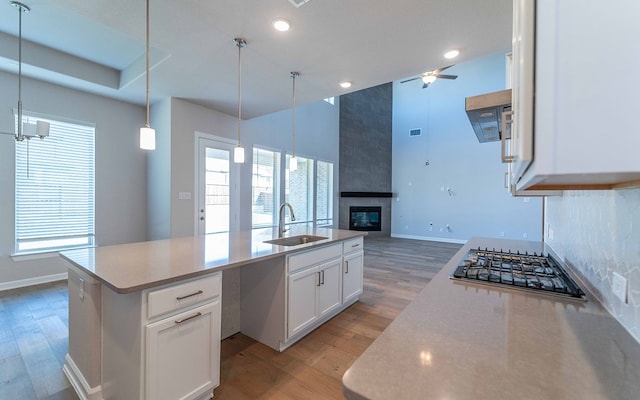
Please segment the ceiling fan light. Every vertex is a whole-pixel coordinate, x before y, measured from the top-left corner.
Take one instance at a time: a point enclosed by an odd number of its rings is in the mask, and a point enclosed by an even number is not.
[[[343,81],[339,83],[340,87],[344,88],[345,89],[350,88],[352,85],[353,84],[349,81]]]
[[[427,74],[422,77],[422,80],[424,84],[430,84],[436,81],[437,77],[435,75]]]
[[[448,50],[445,54],[444,52],[444,57],[448,59],[452,59],[456,57],[460,54],[460,49],[450,49],[452,50]]]
[[[287,19],[283,18],[277,18],[272,21],[272,23],[273,27],[277,30],[281,32],[285,32],[289,30],[290,28],[290,23]]]

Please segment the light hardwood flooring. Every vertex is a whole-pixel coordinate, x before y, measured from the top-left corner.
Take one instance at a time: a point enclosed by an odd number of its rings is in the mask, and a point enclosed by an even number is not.
[[[215,391],[215,400],[274,399],[342,399],[341,377],[353,362],[378,336],[457,251],[461,245],[444,243],[390,238],[366,238],[365,243],[364,292],[358,302],[280,354],[240,333],[222,341],[221,356],[221,385]],[[66,282],[0,293],[0,399],[16,399],[77,400],[61,370],[67,350],[68,322],[68,304]]]

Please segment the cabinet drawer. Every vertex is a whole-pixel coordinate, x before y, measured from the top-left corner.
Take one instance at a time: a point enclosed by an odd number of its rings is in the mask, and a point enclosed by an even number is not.
[[[347,240],[343,242],[343,253],[345,254],[356,251],[363,251],[363,237],[358,237],[353,239]]]
[[[289,256],[287,264],[289,273],[302,269],[306,267],[312,266],[342,255],[342,244],[337,244],[315,249],[310,251]]]
[[[221,273],[216,273],[206,277],[151,291],[148,294],[148,304],[147,317],[150,319],[154,317],[187,307],[204,301],[220,295],[221,291]]]

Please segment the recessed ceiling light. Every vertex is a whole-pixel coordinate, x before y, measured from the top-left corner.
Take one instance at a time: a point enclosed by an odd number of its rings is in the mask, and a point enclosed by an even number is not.
[[[342,81],[344,82],[340,82],[339,84],[341,87],[347,89],[345,88],[350,88],[352,85],[353,84],[349,81]]]
[[[448,51],[444,54],[444,58],[451,59],[456,57],[460,54],[460,50],[458,49],[452,49]]]
[[[290,28],[290,23],[287,19],[281,18],[277,18],[272,21],[272,23],[273,27],[277,30],[283,32],[287,32]]]

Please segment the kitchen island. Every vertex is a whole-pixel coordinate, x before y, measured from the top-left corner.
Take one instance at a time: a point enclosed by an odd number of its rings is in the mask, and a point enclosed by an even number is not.
[[[587,285],[574,277],[586,292],[588,301],[565,299],[511,289],[450,280],[450,275],[469,249],[480,247],[499,248],[541,253],[541,243],[480,238],[472,238],[433,279],[355,362],[343,377],[344,394],[348,400],[377,399],[446,399],[451,400],[550,399],[638,399],[640,395],[640,345],[596,300]]]
[[[367,233],[324,228],[296,227],[288,233],[285,246],[266,242],[278,237],[277,229],[262,229],[65,251],[60,254],[69,262],[69,352],[65,358],[64,372],[82,399],[206,399],[219,383],[220,319],[222,288],[221,270],[241,268],[242,332],[278,350],[284,349],[357,300],[362,290],[362,237]]]

